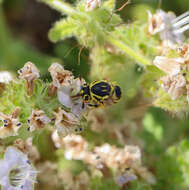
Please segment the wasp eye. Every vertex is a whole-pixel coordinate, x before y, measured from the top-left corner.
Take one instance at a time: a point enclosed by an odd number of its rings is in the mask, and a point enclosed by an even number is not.
[[[122,98],[121,97],[121,88],[119,86],[115,86],[115,94],[118,99]]]

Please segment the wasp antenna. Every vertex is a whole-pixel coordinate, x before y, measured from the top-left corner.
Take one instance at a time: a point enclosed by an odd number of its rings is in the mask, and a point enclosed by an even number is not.
[[[82,102],[82,109],[84,109],[85,105],[84,106],[84,102]]]
[[[76,98],[82,96],[80,94],[76,94],[76,95],[70,97],[72,98]]]

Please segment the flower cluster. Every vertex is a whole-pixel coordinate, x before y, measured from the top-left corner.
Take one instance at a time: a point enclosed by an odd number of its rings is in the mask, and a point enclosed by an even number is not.
[[[126,145],[123,149],[112,146],[108,144],[105,144],[99,147],[98,146],[93,148],[93,151],[89,151],[89,147],[88,143],[85,139],[78,135],[74,135],[65,137],[66,138],[61,138],[53,134],[52,138],[55,143],[58,147],[64,147],[65,151],[64,154],[66,159],[70,160],[74,159],[77,160],[81,160],[97,169],[102,172],[102,174],[106,177],[110,175],[110,169],[113,169],[115,172],[115,181],[121,186],[122,186],[130,181],[135,180],[139,177],[141,177],[150,183],[155,183],[155,179],[152,174],[148,172],[146,168],[142,166],[141,159],[141,154],[139,148],[136,146],[128,146]]]
[[[83,79],[79,78],[74,79],[74,78],[73,74],[69,71],[64,69],[60,64],[55,63],[50,66],[49,71],[53,80],[52,85],[56,87],[57,89],[58,98],[61,104],[70,109],[71,109],[71,112],[78,117],[81,117],[82,115],[86,110],[86,108],[82,108],[82,104],[83,104],[82,98],[78,96],[79,97],[75,96],[80,92],[81,87],[85,82]]]
[[[39,79],[40,74],[39,76],[39,72],[38,70],[34,64],[30,62],[27,62],[24,66],[23,68],[18,71],[19,75],[19,76],[21,79],[25,79],[26,81],[26,85],[27,93],[30,95],[33,91],[33,85],[34,79],[35,81],[38,77]]]
[[[164,92],[168,93],[173,101],[183,97],[187,98],[184,100],[188,101],[189,99],[188,95],[189,93],[188,91],[189,87],[189,82],[188,78],[189,74],[189,56],[188,58],[189,52],[189,48],[188,44],[185,44],[181,45],[175,45],[171,48],[169,49],[169,53],[171,50],[175,52],[175,57],[170,57],[169,59],[168,50],[161,56],[156,56],[153,62],[153,64],[166,74],[167,75],[162,76],[159,80],[160,85]]]

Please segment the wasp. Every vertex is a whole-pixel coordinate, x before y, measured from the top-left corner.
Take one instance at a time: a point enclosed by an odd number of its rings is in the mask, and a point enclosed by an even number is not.
[[[105,80],[98,80],[100,81],[96,81],[89,83],[91,84],[85,84],[81,86],[81,89],[78,95],[79,96],[81,96],[83,100],[82,108],[84,108],[85,104],[89,106],[90,107],[94,107],[96,108],[101,107],[112,104],[112,103],[116,103],[120,100],[121,96],[121,89],[117,84],[113,82],[109,82]]]

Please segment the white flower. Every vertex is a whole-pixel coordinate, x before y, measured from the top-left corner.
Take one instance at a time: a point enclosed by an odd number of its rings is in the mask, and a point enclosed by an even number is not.
[[[64,137],[70,134],[75,133],[81,132],[84,129],[81,127],[79,127],[80,121],[80,119],[73,114],[74,113],[64,111],[63,109],[59,108],[58,112],[54,112],[55,118],[55,126],[59,135],[63,137]]]
[[[177,50],[180,55],[185,61],[187,63],[189,63],[189,44],[184,44],[180,46],[177,48]]]
[[[52,84],[56,89],[52,89],[54,88],[51,86],[50,85],[49,91],[50,93],[48,94],[54,94],[54,91],[58,90],[57,91],[58,99],[62,105],[63,105],[68,108],[70,108],[72,113],[79,117],[83,114],[82,113],[86,111],[86,107],[84,103],[83,102],[82,98],[78,95],[81,89],[81,87],[85,82],[83,79],[79,78],[74,79],[72,72],[65,70],[63,66],[57,63],[54,63],[50,66],[49,71],[53,80]]]
[[[178,32],[179,30],[179,28],[177,28],[178,22],[177,24],[177,19],[174,13],[170,12],[167,13],[160,9],[158,9],[156,14],[152,15],[152,14],[149,10],[148,13],[148,30],[149,34],[153,35],[159,33],[160,35],[161,40],[169,40],[172,42],[180,43],[183,41],[184,37],[183,32]],[[183,25],[179,25],[180,27]]]
[[[9,83],[12,79],[13,81],[13,78],[10,72],[6,71],[1,71],[0,74],[0,83]]]
[[[1,189],[4,190],[32,190],[34,187],[34,183],[36,182],[37,172],[28,159],[27,156],[20,151],[13,147],[8,147],[5,153],[4,158],[3,160],[0,160],[0,169],[1,167],[0,174],[0,181]]]
[[[62,86],[62,87],[58,89],[58,99],[62,105],[63,105],[68,108],[70,108],[72,113],[76,115],[77,117],[81,117],[82,113],[83,113],[87,111],[87,107],[86,106],[83,102],[83,99],[79,96],[76,95],[80,92],[81,86],[86,82],[82,79],[78,78],[75,79],[74,79],[70,85],[71,86]]]
[[[31,115],[28,119],[29,129],[29,131],[34,131],[36,129],[42,129],[46,125],[52,121],[49,119],[50,118],[46,116],[44,111],[42,110],[33,110]]]
[[[19,76],[21,79],[24,79],[30,82],[38,78],[39,78],[40,74],[39,76],[39,72],[38,70],[34,64],[30,62],[27,62],[22,69],[18,70]]]
[[[48,70],[50,73],[53,81],[53,85],[58,88],[60,88],[62,86],[69,86],[72,81],[74,78],[73,74],[71,74],[73,73],[67,70],[65,70],[63,66],[57,63],[53,63],[49,68]]]
[[[26,81],[26,87],[28,95],[31,95],[33,93],[34,81],[35,80],[40,77],[39,72],[35,65],[33,63],[29,62],[27,62],[22,69],[18,70],[19,76],[19,78],[27,80]]]
[[[170,75],[174,75],[178,74],[181,70],[181,66],[184,65],[184,59],[182,58],[169,58],[162,56],[156,56],[153,62],[153,64],[161,70],[165,72],[165,73]]]
[[[18,130],[20,129],[21,124],[18,119],[17,117],[18,117],[20,109],[18,108],[17,108],[9,115],[5,115],[4,113],[0,112],[0,120],[4,121],[3,122],[3,126],[0,127],[0,138],[5,138],[11,136],[16,136],[18,134]]]
[[[171,96],[172,100],[174,100],[185,94],[186,90],[186,81],[183,75],[181,74],[176,74],[178,75],[168,76],[168,75],[161,78],[160,80],[162,81],[162,85],[161,85],[164,91],[166,91]]]
[[[86,0],[85,10],[87,11],[91,11],[95,9],[96,8],[101,6],[101,0]]]

